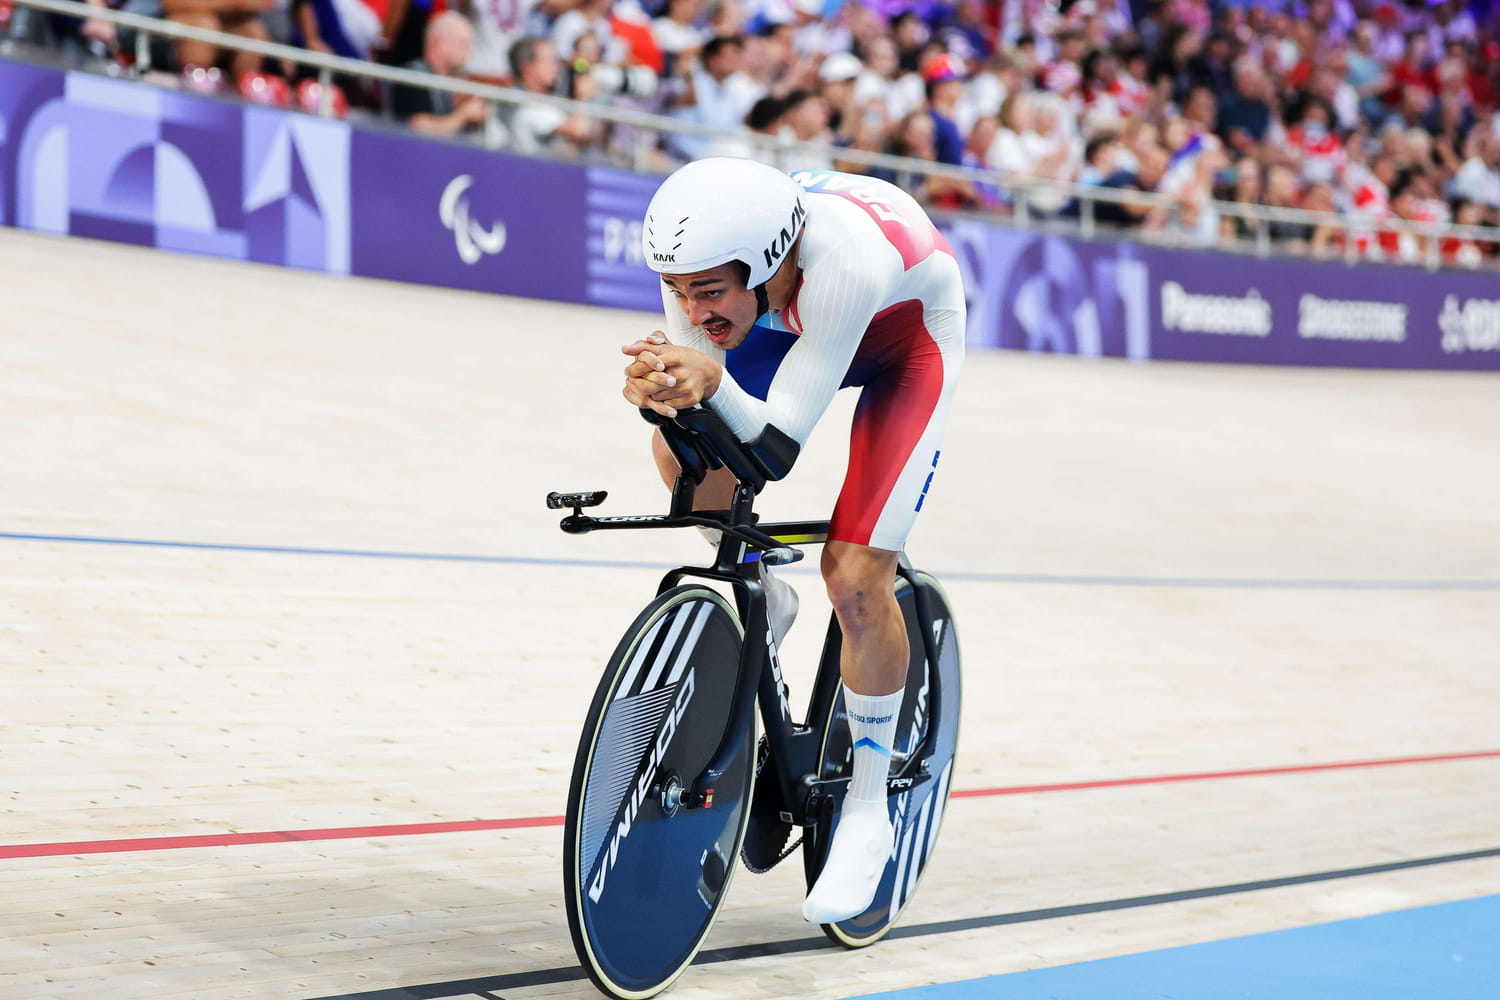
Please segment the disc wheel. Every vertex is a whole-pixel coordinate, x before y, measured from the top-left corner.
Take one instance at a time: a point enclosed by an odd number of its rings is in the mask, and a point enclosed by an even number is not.
[[[913,895],[935,846],[949,791],[957,745],[961,691],[959,645],[947,596],[933,576],[917,573],[929,597],[937,663],[929,663],[919,629],[915,589],[906,580],[897,578],[896,594],[905,619],[911,650],[905,694],[898,720],[893,759],[899,761],[887,800],[895,832],[895,846],[870,909],[842,923],[822,925],[826,935],[848,948],[866,947],[886,935]],[[820,780],[849,778],[852,770],[852,748],[841,690],[832,708],[819,763]],[[845,785],[834,785],[838,800],[827,802],[803,850],[807,885],[811,888],[822,869],[837,821]],[[924,760],[921,751],[934,717],[939,721],[935,744]]]
[[[604,993],[627,1000],[650,997],[668,987],[691,962],[714,922],[744,837],[755,752],[754,726],[715,789],[711,806],[687,809],[680,796],[707,764],[728,727],[744,633],[737,615],[717,592],[701,586],[680,586],[659,596],[637,618],[611,657],[589,710],[575,759],[565,822],[565,898],[570,931],[582,967]]]

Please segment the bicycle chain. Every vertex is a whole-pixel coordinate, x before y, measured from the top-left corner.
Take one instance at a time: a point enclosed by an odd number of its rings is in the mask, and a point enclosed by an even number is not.
[[[781,853],[764,871],[768,871],[778,865],[792,854],[802,843],[806,834],[800,836]]]

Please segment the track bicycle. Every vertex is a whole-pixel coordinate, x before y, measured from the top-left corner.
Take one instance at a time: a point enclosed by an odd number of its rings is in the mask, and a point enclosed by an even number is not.
[[[811,888],[822,868],[852,771],[852,750],[840,683],[841,632],[835,616],[830,620],[805,720],[794,722],[756,564],[783,565],[803,558],[796,546],[826,541],[828,521],[759,524],[752,504],[767,482],[785,476],[799,446],[772,427],[755,443],[742,444],[712,409],[696,406],[669,420],[645,409],[642,416],[659,427],[681,470],[666,514],[595,517],[582,512],[605,501],[605,491],[547,495],[548,508],[573,510],[560,524],[567,533],[702,526],[723,532],[712,566],[674,568],[661,580],[656,598],[635,618],[608,662],[586,717],[572,772],[565,823],[565,899],[570,931],[582,967],[602,993],[625,1000],[650,997],[667,988],[692,962],[723,903],[738,857],[752,872],[765,872],[802,846],[806,883]],[[952,776],[961,696],[959,650],[949,601],[935,577],[912,567],[902,554],[895,587],[910,639],[911,657],[887,786],[896,842],[873,903],[865,913],[821,929],[849,949],[870,945],[886,934],[911,899],[937,839]],[[693,511],[693,492],[711,469],[728,468],[737,480],[730,510]],[[757,741],[756,702],[765,734]],[[788,847],[793,828],[803,833]]]

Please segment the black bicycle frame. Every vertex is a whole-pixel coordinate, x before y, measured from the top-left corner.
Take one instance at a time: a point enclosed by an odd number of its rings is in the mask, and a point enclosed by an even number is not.
[[[705,768],[683,792],[684,808],[711,806],[713,790],[731,762],[738,757],[753,731],[752,715],[758,703],[787,820],[798,826],[811,824],[818,799],[817,763],[825,735],[821,720],[828,720],[839,689],[842,634],[836,619],[830,619],[808,709],[802,723],[794,721],[784,687],[774,636],[770,630],[764,588],[756,577],[750,549],[776,551],[785,545],[819,543],[827,537],[828,521],[753,524],[753,493],[740,486],[732,509],[727,512],[691,512],[691,487],[686,489],[686,511],[676,514],[685,491],[681,478],[673,492],[674,514],[594,518],[577,510],[563,521],[564,530],[578,534],[594,530],[628,530],[693,526],[716,527],[724,532],[712,567],[679,567],[664,574],[657,593],[664,593],[690,577],[730,584],[745,628],[728,728]],[[903,554],[896,570],[913,588],[923,649],[930,670],[937,670],[937,652],[927,589]],[[928,757],[940,723],[941,699],[934,699],[920,759]]]

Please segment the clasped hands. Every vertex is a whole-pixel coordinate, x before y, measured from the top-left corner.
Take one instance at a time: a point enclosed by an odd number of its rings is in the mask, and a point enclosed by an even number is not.
[[[633,359],[625,368],[624,398],[639,408],[649,408],[668,418],[675,418],[679,408],[692,407],[712,397],[719,387],[723,369],[718,361],[699,351],[670,344],[662,331],[655,331],[643,339],[623,347],[622,352]]]

